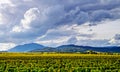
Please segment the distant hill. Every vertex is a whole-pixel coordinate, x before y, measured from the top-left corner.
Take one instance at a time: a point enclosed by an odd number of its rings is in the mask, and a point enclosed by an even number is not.
[[[85,52],[89,50],[93,51],[102,52],[120,52],[120,47],[115,46],[101,47],[97,47],[85,46],[71,45],[65,45],[57,47],[60,51],[67,52]]]
[[[58,52],[57,49],[58,48],[46,47],[45,48],[32,50],[31,52]]]
[[[92,51],[103,52],[114,52],[112,53],[116,52],[120,52],[120,47],[115,46],[103,47],[95,47],[85,46],[71,45],[64,45],[54,48],[50,47],[46,47],[41,49],[32,50],[31,52],[86,52],[90,50]]]
[[[8,51],[0,51],[0,53],[3,53]]]
[[[30,44],[19,45],[15,47],[8,50],[8,52],[85,52],[89,51],[104,52],[110,52],[114,53],[115,52],[119,52],[120,54],[120,47],[116,46],[102,47],[97,47],[85,46],[71,45],[73,44],[69,45],[64,45],[57,47],[46,47],[42,45],[34,43],[30,43]]]
[[[61,52],[84,52],[88,50],[83,47],[84,46],[71,45],[64,45],[57,47],[58,51]]]
[[[8,50],[8,52],[28,52],[32,50],[39,49],[45,48],[43,47],[45,46],[35,43],[28,43],[30,44],[19,45],[15,47]]]

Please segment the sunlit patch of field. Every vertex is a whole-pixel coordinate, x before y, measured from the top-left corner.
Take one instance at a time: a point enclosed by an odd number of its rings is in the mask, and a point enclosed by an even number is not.
[[[0,53],[0,72],[106,72],[104,71],[109,72],[120,72],[120,55],[118,54],[109,55],[105,54],[88,54],[72,53]]]

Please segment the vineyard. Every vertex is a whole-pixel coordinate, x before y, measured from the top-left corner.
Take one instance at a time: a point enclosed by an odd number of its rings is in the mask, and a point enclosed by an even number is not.
[[[97,54],[85,54],[73,53],[75,54],[67,53],[1,53],[0,56],[0,72],[120,72],[120,55],[113,55]]]

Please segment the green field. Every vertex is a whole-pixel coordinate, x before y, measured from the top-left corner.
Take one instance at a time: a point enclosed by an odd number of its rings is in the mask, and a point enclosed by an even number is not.
[[[71,53],[0,53],[0,72],[120,72],[120,55],[113,55],[97,54],[87,54]]]

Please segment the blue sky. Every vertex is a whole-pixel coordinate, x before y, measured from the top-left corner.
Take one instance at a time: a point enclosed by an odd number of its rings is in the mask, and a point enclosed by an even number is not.
[[[52,47],[61,45],[66,44],[86,45],[91,46],[119,46],[120,44],[120,0],[0,0],[0,46],[1,50],[6,50],[17,45],[22,44],[28,43],[32,43],[32,42],[41,44],[47,46],[52,46]]]

